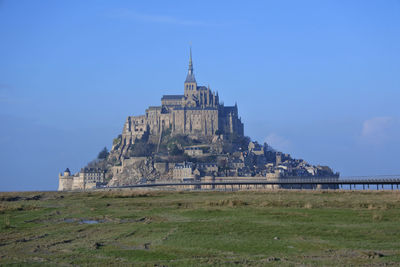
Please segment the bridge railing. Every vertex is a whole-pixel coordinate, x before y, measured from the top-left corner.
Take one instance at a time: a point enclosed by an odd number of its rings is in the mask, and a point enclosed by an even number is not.
[[[397,189],[400,184],[400,179],[385,179],[379,180],[375,179],[363,180],[332,180],[326,179],[322,180],[306,180],[302,179],[290,180],[286,179],[285,181],[248,181],[250,180],[242,181],[234,181],[236,182],[228,181],[206,182],[197,182],[163,183],[155,183],[141,184],[110,187],[108,188],[124,188],[145,187],[149,187],[188,186],[220,186],[249,185],[314,185],[335,185],[339,186],[348,185],[393,185],[397,185]]]
[[[254,186],[263,185],[310,185],[314,187],[318,185],[322,185],[335,186],[331,188],[343,188],[343,186],[350,185],[350,190],[353,185],[382,185],[391,185],[392,190],[395,184],[398,190],[400,183],[400,175],[380,175],[378,176],[360,176],[344,177],[340,178],[336,176],[334,177],[283,177],[275,179],[268,179],[265,177],[219,177],[215,181],[199,182],[201,181],[176,182],[170,182],[166,181],[162,182],[149,183],[130,185],[111,187],[105,187],[108,188],[121,188],[154,187],[189,186],[196,186],[200,188],[203,186],[247,186],[256,185]]]

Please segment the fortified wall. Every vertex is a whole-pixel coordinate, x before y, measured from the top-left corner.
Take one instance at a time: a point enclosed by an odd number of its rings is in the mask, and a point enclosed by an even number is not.
[[[59,184],[58,191],[84,190],[88,189],[92,189],[97,187],[103,184],[105,180],[105,171],[100,169],[86,168],[83,169],[79,172],[74,175],[73,176],[68,168],[64,172],[59,174]]]

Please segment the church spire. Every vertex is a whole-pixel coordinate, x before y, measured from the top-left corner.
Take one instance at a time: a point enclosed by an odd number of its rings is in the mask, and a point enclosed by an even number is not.
[[[192,53],[191,45],[190,47],[190,52],[189,65],[188,72],[185,83],[196,83],[196,82],[193,71]]]
[[[193,74],[193,70],[192,55],[192,50],[190,45],[190,51],[189,66],[189,74]]]

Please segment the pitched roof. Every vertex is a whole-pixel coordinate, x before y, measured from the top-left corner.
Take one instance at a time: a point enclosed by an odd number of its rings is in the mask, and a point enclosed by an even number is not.
[[[178,100],[183,98],[185,96],[183,95],[163,95],[162,100]]]
[[[186,78],[185,83],[192,83],[196,82],[194,75],[192,73],[188,73]]]
[[[178,107],[174,109],[177,110],[218,110],[218,108],[214,107],[203,107],[205,108],[201,107]]]

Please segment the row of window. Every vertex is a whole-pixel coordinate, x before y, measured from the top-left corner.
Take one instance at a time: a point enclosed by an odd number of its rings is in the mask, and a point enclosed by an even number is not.
[[[103,179],[100,177],[87,177],[86,180],[95,180],[99,181]]]

